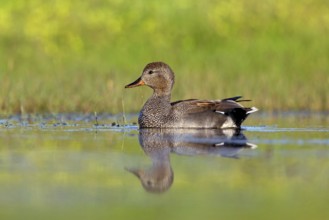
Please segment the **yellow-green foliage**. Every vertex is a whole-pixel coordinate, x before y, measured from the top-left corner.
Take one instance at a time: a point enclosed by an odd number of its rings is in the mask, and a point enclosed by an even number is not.
[[[127,111],[137,111],[150,93],[138,90],[123,94],[123,86],[138,77],[141,70],[148,61],[162,60],[169,63],[177,74],[177,81],[173,96],[178,99],[189,98],[220,98],[228,96],[243,95],[254,100],[254,104],[264,110],[295,109],[328,110],[329,62],[329,5],[326,0],[264,0],[182,1],[142,1],[100,0],[77,1],[57,0],[2,0],[0,10],[0,112],[5,113],[21,112],[103,111],[116,113],[123,110],[123,102]]]

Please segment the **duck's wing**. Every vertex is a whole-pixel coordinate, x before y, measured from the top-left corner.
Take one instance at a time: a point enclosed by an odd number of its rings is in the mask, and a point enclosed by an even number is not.
[[[182,100],[170,103],[175,110],[183,111],[186,113],[197,113],[207,111],[227,112],[233,109],[239,108],[246,109],[239,103],[237,102],[247,101],[251,101],[249,100],[238,100],[243,97],[241,96],[237,96],[235,97],[227,98],[220,100],[206,100],[194,99]]]
[[[242,96],[237,96],[235,97],[227,98],[220,100],[203,100],[193,99],[177,101],[172,103],[171,104],[174,110],[183,111],[187,114],[194,114],[206,112],[213,112],[229,117],[231,117],[238,127],[242,122],[249,114],[254,112],[258,110],[257,108],[253,107],[249,108],[243,106],[238,102],[249,101],[251,100],[241,100]]]

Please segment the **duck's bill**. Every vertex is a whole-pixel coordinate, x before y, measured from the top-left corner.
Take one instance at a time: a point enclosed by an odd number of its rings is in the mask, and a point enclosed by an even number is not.
[[[145,85],[145,82],[140,78],[137,79],[137,80],[125,86],[125,88],[131,88],[139,86]]]
[[[125,168],[125,170],[133,174],[137,177],[140,178],[140,171],[138,169],[132,168]]]

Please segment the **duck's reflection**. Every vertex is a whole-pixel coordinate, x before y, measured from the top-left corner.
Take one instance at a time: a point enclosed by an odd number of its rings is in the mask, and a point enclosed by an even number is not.
[[[217,129],[141,129],[139,133],[139,142],[144,151],[152,160],[152,165],[148,168],[125,168],[130,172],[137,176],[140,180],[145,190],[149,192],[155,192],[159,193],[167,191],[173,183],[174,175],[170,162],[170,153],[173,152],[180,155],[219,155],[225,157],[237,158],[238,152],[245,148],[255,148],[257,145],[247,143],[247,139],[240,130],[230,129],[221,130]]]

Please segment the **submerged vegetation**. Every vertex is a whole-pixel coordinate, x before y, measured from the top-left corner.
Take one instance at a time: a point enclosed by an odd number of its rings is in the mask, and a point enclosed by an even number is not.
[[[167,62],[176,73],[176,85],[173,92],[174,99],[197,98],[220,98],[239,95],[254,99],[252,104],[264,110],[329,110],[328,76],[329,66],[329,6],[325,0],[301,0],[297,2],[289,0],[267,0],[263,1],[251,0],[236,0],[191,2],[187,0],[175,1],[134,1],[130,2],[118,0],[69,1],[63,0],[41,1],[7,0],[2,2],[0,10],[0,113],[49,112],[129,112],[138,111],[151,90],[137,89],[124,92],[123,86],[137,78],[146,63],[159,60]]]

